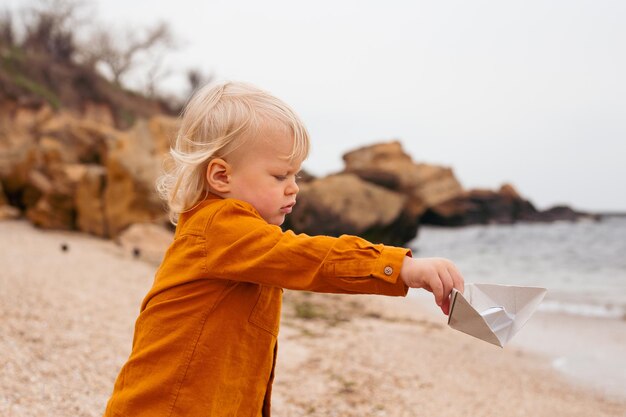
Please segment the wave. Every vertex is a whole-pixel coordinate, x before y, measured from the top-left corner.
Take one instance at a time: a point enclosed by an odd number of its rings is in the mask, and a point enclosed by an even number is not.
[[[564,314],[580,316],[596,318],[602,318],[626,320],[626,306],[622,306],[613,304],[601,305],[603,304],[595,304],[576,302],[566,302],[554,300],[544,300],[538,307],[539,311],[550,313],[564,313]]]

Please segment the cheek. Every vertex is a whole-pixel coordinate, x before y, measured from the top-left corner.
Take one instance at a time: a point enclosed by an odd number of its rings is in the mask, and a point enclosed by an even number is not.
[[[274,185],[274,186],[266,188],[257,192],[257,197],[259,201],[264,207],[269,209],[273,209],[282,202],[282,197],[283,195],[282,188]]]
[[[257,181],[253,187],[251,187],[250,192],[253,197],[257,201],[261,203],[266,203],[272,200],[272,196],[276,194],[271,187],[266,183],[265,184],[261,182]]]

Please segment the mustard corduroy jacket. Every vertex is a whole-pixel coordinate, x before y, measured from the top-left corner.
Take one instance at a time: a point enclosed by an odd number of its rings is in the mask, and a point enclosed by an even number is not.
[[[113,393],[107,405],[105,416],[148,417],[171,416],[231,416],[246,417],[269,416],[283,288],[334,293],[366,293],[405,296],[408,288],[398,277],[404,256],[411,255],[408,249],[372,244],[360,238],[346,235],[339,237],[297,235],[290,231],[284,232],[277,226],[268,224],[250,204],[237,200],[211,196],[191,211],[181,215],[174,238],[156,275],[153,286],[143,301],[136,324],[131,354],[116,380]]]

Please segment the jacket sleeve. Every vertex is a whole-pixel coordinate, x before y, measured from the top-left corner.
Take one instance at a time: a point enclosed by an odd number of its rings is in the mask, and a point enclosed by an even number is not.
[[[408,289],[399,277],[404,256],[412,256],[409,249],[373,244],[356,236],[344,235],[340,237],[297,235],[290,231],[284,232],[278,226],[267,224],[251,205],[231,199],[209,219],[203,234],[206,238],[204,272],[209,276],[220,279],[253,282],[265,285],[290,289],[337,293],[361,293],[405,296]]]

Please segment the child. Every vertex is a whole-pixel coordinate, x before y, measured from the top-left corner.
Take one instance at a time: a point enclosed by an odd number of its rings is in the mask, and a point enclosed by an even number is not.
[[[453,287],[463,290],[463,279],[453,264],[445,259],[413,259],[409,249],[373,244],[354,236],[338,237],[297,235],[290,231],[284,232],[279,227],[296,202],[298,171],[310,148],[307,131],[295,113],[283,102],[263,91],[243,83],[228,82],[202,88],[187,105],[175,145],[171,152],[174,161],[173,170],[159,180],[158,188],[168,202],[173,221],[177,223],[175,237],[156,275],[153,286],[143,301],[136,324],[131,355],[119,374],[105,416],[269,416],[283,288],[332,293],[364,293],[405,296],[409,287],[424,288],[434,293],[437,304],[448,314],[448,297]]]

